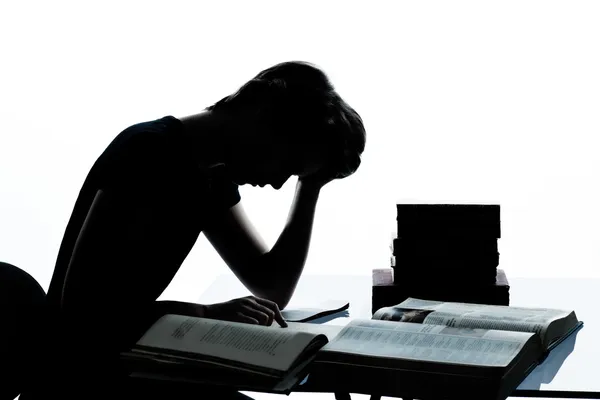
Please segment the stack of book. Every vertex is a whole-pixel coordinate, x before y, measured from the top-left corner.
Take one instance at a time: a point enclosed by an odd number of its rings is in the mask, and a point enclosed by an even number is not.
[[[500,205],[466,204],[397,204],[397,234],[392,243],[391,267],[389,271],[379,269],[373,270],[373,310],[398,303],[409,297],[417,297],[435,300],[500,305],[509,305],[509,287],[505,272],[498,268],[500,256],[497,240],[501,238]]]

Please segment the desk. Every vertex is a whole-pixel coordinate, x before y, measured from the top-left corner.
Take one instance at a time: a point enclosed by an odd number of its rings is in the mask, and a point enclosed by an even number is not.
[[[513,397],[558,398],[593,398],[600,399],[600,371],[595,369],[595,364],[600,358],[600,347],[597,342],[600,338],[600,284],[600,279],[514,278],[508,277],[510,285],[510,304],[516,306],[573,309],[585,325],[577,334],[574,350],[567,356],[555,377],[537,368],[520,386]],[[303,275],[288,308],[313,307],[326,300],[344,300],[350,302],[349,317],[334,319],[327,324],[344,325],[354,318],[371,318],[371,292],[372,286],[371,275],[332,276],[328,275]],[[249,293],[233,274],[226,274],[218,277],[212,285],[198,299],[199,303],[210,304],[248,295]],[[333,394],[317,393],[291,393],[289,399],[324,400],[333,400]],[[282,399],[279,395],[247,392],[253,399]],[[351,399],[366,399],[370,396],[353,395]]]

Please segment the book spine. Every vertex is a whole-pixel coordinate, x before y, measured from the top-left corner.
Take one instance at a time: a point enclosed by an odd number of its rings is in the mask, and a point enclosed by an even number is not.
[[[430,204],[397,204],[397,238],[430,237],[443,238],[501,238],[500,205]]]

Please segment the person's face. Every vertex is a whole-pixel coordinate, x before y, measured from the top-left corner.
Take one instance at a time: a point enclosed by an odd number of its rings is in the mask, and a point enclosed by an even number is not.
[[[263,187],[269,185],[278,190],[288,181],[291,176],[295,176],[304,177],[315,173],[321,168],[322,164],[316,156],[308,154],[300,154],[290,145],[279,143],[280,144],[255,142],[255,145],[249,146],[236,162],[236,166],[234,174],[234,182],[241,185],[246,184]]]
[[[289,137],[256,119],[252,113],[256,110],[250,109],[244,109],[234,118],[228,119],[229,129],[233,129],[238,132],[236,136],[236,145],[232,146],[233,154],[229,161],[229,168],[233,182],[242,185],[246,184],[263,187],[270,184],[274,189],[280,189],[289,178],[294,175],[301,177],[315,173],[322,168],[325,157],[316,150],[299,150],[298,147],[289,142]]]

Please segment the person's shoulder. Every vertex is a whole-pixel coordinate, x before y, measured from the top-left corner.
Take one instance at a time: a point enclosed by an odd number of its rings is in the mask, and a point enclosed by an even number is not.
[[[168,131],[175,130],[179,131],[183,126],[182,122],[178,119],[170,115],[168,115],[161,118],[147,121],[139,122],[128,127],[124,131],[137,132],[147,132]]]
[[[124,160],[134,156],[139,157],[151,157],[158,152],[168,152],[175,144],[178,149],[184,146],[178,144],[181,140],[183,128],[181,121],[172,116],[168,115],[161,118],[135,123],[122,130],[112,141],[107,147],[99,158],[98,162]]]
[[[183,125],[179,119],[169,115],[158,119],[144,121],[133,124],[122,130],[111,144],[110,148],[117,147],[137,148],[139,146],[145,147],[155,142],[158,147],[174,140],[171,138],[178,138],[183,130]]]
[[[160,124],[166,127],[171,127],[179,129],[183,127],[183,123],[177,118],[171,115],[168,115],[153,121],[151,121],[157,124]]]

